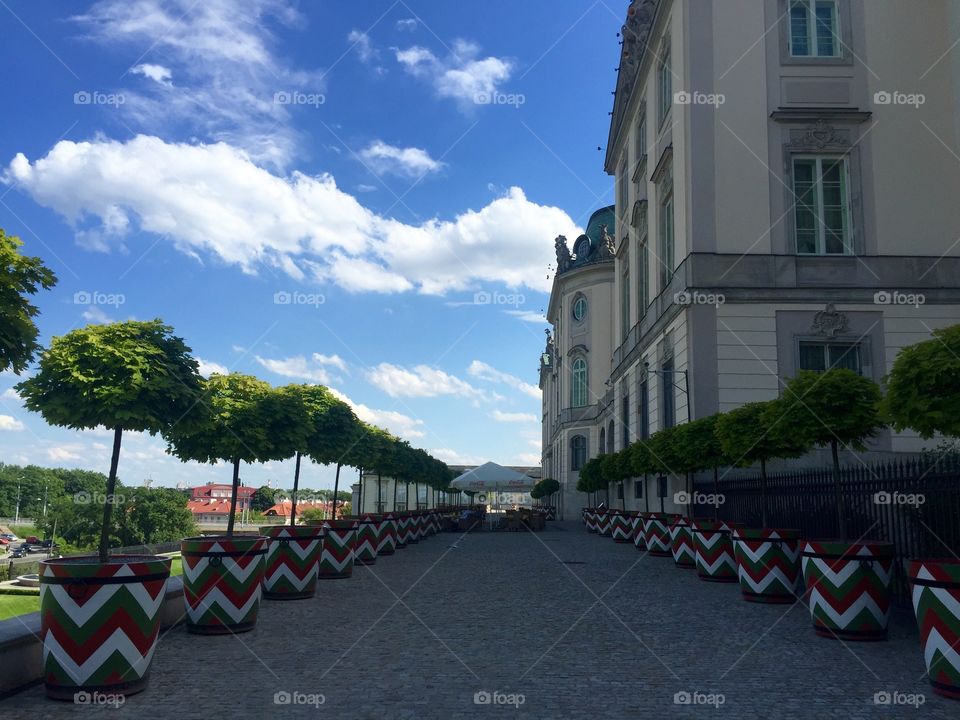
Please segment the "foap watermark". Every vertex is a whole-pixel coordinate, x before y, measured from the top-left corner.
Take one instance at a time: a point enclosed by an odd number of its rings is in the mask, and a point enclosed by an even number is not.
[[[82,90],[74,93],[73,99],[74,105],[97,105],[118,107],[125,104],[125,96],[121,93],[105,93],[97,90],[91,91]]]
[[[682,90],[674,93],[674,104],[681,105],[701,105],[719,107],[725,104],[725,94],[704,93],[699,91],[688,91]]]
[[[274,93],[274,104],[281,105],[312,106],[310,107],[318,108],[325,103],[326,99],[324,94],[318,93],[307,93],[297,90],[292,90],[288,91],[278,91]]]
[[[879,691],[873,694],[873,701],[875,705],[894,706],[910,706],[917,708],[925,704],[925,695],[921,693],[906,693],[894,690],[895,691]]]
[[[693,305],[712,305],[718,307],[725,303],[725,295],[718,293],[707,293],[694,290],[688,290],[674,294],[674,303],[678,305],[688,306]]]
[[[81,491],[74,494],[73,501],[75,504],[84,505],[92,504],[99,505],[109,504],[114,505],[123,505],[126,501],[125,495],[119,494],[107,494],[96,492]]]
[[[921,493],[904,493],[897,491],[889,492],[885,491],[881,491],[874,494],[873,499],[874,503],[878,505],[910,506],[917,507],[926,503],[925,495]]]
[[[703,705],[718,708],[725,703],[725,696],[720,693],[707,693],[696,691],[680,691],[674,694],[674,705]]]
[[[77,305],[102,305],[115,307],[117,308],[125,303],[125,295],[121,293],[108,293],[97,291],[76,291],[73,296],[73,303]]]
[[[325,696],[320,693],[307,693],[296,691],[279,691],[274,694],[273,700],[275,705],[297,705],[312,706],[317,709],[326,702]]]
[[[875,93],[874,98],[874,104],[887,106],[891,105],[898,106],[910,106],[918,108],[926,103],[926,96],[921,93],[906,93],[899,91],[887,91],[883,90]]]
[[[321,305],[325,304],[325,296],[320,293],[308,293],[297,291],[276,291],[273,296],[273,301],[275,305],[305,305],[317,307]]]
[[[679,505],[695,504],[696,505],[706,505],[716,507],[725,504],[725,495],[718,493],[704,493],[698,492],[690,493],[685,491],[681,491],[674,494],[674,504]]]
[[[98,691],[89,692],[87,691],[79,691],[73,695],[73,701],[75,705],[89,705],[102,706],[118,708],[125,704],[125,695],[118,693],[106,693]]]
[[[474,294],[473,301],[474,305],[505,305],[515,307],[519,307],[527,303],[524,294],[480,291]]]
[[[524,94],[516,93],[505,93],[497,91],[481,91],[474,94],[474,103],[478,105],[499,105],[512,106],[516,109],[525,104],[526,100]]]
[[[482,690],[474,693],[473,699],[474,705],[501,705],[512,706],[517,708],[525,703],[525,695],[518,693],[506,693],[499,691],[490,691]]]
[[[895,290],[882,290],[874,293],[874,304],[881,305],[896,305],[913,306],[917,308],[925,304],[925,295],[918,293],[908,293]]]

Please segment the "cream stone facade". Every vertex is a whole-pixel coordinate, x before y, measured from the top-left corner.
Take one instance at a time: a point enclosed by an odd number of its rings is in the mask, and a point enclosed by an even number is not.
[[[554,333],[540,370],[544,397],[543,473],[561,481],[567,518],[573,517],[586,498],[575,490],[577,474],[570,444],[577,434],[588,438],[588,456],[620,448],[663,427],[777,396],[784,381],[800,370],[842,365],[881,382],[900,348],[927,338],[933,329],[960,322],[960,103],[960,52],[950,52],[960,25],[960,3],[947,1],[867,0],[634,0],[628,10],[605,163],[615,185],[612,263],[556,274],[548,316]],[[593,325],[588,330],[590,410],[570,405],[571,299],[577,292],[590,297]],[[625,483],[623,503],[628,509],[673,508],[671,500],[683,479],[671,477],[664,489],[654,481]],[[924,446],[914,435],[885,432],[873,442],[872,453],[915,452]],[[596,315],[605,308],[610,314],[605,324]]]

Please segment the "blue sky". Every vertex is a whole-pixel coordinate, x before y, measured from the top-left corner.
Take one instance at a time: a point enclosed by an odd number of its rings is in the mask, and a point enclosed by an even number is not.
[[[449,462],[539,463],[540,439],[537,357],[541,351],[554,236],[563,233],[572,239],[594,209],[612,202],[612,182],[601,169],[623,3],[532,0],[353,2],[278,0],[125,0],[34,2],[6,0],[0,8],[6,111],[0,115],[0,227],[19,237],[60,276],[57,288],[38,297],[43,340],[91,322],[162,317],[186,339],[207,372],[226,369],[254,374],[274,384],[321,381],[343,395],[365,420],[379,424]],[[16,377],[0,376],[0,456],[4,461],[108,469],[106,432],[53,429],[25,410],[12,390]],[[149,476],[164,486],[229,479],[228,468],[183,464],[165,454],[160,439],[132,436],[126,442],[119,472],[131,484]],[[245,468],[245,482],[290,485],[292,462]],[[332,471],[311,466],[304,475],[307,487],[330,487]]]

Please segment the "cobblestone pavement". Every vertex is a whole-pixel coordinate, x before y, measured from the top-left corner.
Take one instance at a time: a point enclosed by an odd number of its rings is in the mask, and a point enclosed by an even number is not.
[[[441,534],[381,559],[371,568],[356,567],[353,579],[323,581],[314,601],[265,602],[255,631],[235,637],[198,637],[176,627],[162,638],[154,660],[150,687],[115,710],[46,701],[39,686],[0,703],[0,718],[119,717],[169,718],[286,717],[327,718],[689,718],[959,718],[960,705],[934,696],[927,683],[916,632],[910,614],[895,617],[888,642],[845,644],[814,635],[805,606],[762,606],[741,601],[737,586],[700,582],[692,570],[677,570],[669,558],[649,557],[632,547],[587,534],[580,523],[551,523],[543,533],[479,533],[467,536]],[[874,704],[876,692],[923,696],[923,706]],[[276,705],[277,693],[289,693],[293,701],[317,703]],[[688,693],[698,704],[676,704],[676,693]],[[477,704],[478,693],[496,693],[491,704]]]

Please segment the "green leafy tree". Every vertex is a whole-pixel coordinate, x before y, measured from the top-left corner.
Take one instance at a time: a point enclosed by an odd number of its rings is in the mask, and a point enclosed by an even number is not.
[[[836,504],[840,533],[843,540],[848,538],[846,519],[840,477],[839,446],[849,446],[861,451],[866,449],[865,442],[885,426],[880,413],[881,391],[875,382],[847,369],[835,368],[822,373],[802,371],[787,384],[780,399],[768,407],[762,418],[763,423],[772,429],[771,434],[783,444],[795,440],[806,449],[815,446],[830,446],[831,452]]]
[[[128,488],[122,494],[121,510],[118,514],[120,519],[118,532],[121,544],[125,546],[142,544],[147,545],[176,541],[196,534],[197,527],[192,514],[187,506],[187,499],[183,494],[169,488],[158,487],[156,488]]]
[[[677,427],[673,442],[673,447],[678,470],[687,473],[688,481],[688,497],[692,498],[692,488],[690,481],[691,474],[709,469],[713,471],[715,493],[719,494],[719,467],[730,464],[730,460],[724,452],[722,444],[716,430],[719,414],[698,419]],[[688,517],[690,514],[690,507],[688,503]]]
[[[336,518],[337,500],[350,500],[350,492],[339,492],[339,479],[342,465],[346,463],[350,450],[360,437],[361,423],[347,404],[336,397],[326,388],[321,386],[311,386],[310,390],[305,392],[304,399],[310,413],[312,424],[307,439],[307,453],[311,460],[320,464],[336,464],[334,489],[331,496],[334,502],[332,508],[332,517]]]
[[[38,330],[34,320],[39,311],[27,298],[42,289],[50,289],[58,282],[55,274],[45,266],[40,258],[21,255],[22,242],[18,237],[8,235],[0,228],[0,371],[11,369],[19,375],[32,360],[39,347],[37,342]]]
[[[644,490],[645,509],[648,513],[650,509],[649,504],[648,475],[657,471],[657,465],[651,450],[648,440],[640,440],[629,446],[629,457],[631,464],[631,474],[634,476],[643,476]]]
[[[88,326],[54,338],[49,349],[42,354],[37,373],[16,386],[27,408],[39,412],[50,424],[78,429],[88,429],[103,426],[113,431],[112,457],[105,495],[108,499],[115,494],[122,433],[127,430],[153,434],[167,432],[173,427],[188,429],[199,420],[198,402],[201,386],[197,362],[181,338],[173,335],[173,329],[158,319]],[[111,502],[105,502],[102,509],[102,529],[99,550],[101,562],[108,561]]]
[[[911,427],[927,440],[938,433],[954,438],[960,437],[960,325],[933,330],[933,338],[904,348],[898,353],[886,382],[887,392],[883,409],[895,430],[902,431]]]
[[[309,507],[300,514],[301,519],[306,523],[315,523],[327,519],[325,509],[314,507]]]
[[[276,504],[276,499],[277,491],[265,485],[258,488],[251,497],[251,501],[250,506],[252,511],[257,512],[264,512]]]
[[[227,531],[229,538],[233,535],[241,462],[253,463],[284,459],[293,455],[304,443],[303,410],[285,394],[278,393],[268,383],[251,376],[233,373],[227,375],[213,374],[203,384],[202,404],[207,408],[202,421],[189,429],[174,425],[165,436],[169,444],[168,451],[182,460],[193,460],[206,463],[229,462],[233,467],[231,502]]]

